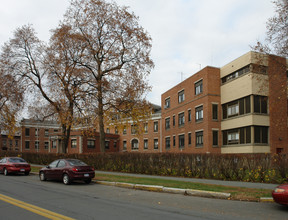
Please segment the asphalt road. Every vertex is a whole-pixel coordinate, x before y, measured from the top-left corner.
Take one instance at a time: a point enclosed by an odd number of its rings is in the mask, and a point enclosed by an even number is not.
[[[81,182],[67,186],[59,182],[48,181],[44,182],[40,182],[37,175],[24,176],[20,175],[16,176],[4,176],[0,174],[0,219],[6,220],[15,219],[28,220],[49,219],[53,219],[51,216],[58,214],[64,215],[60,219],[64,219],[65,216],[75,219],[87,220],[91,219],[108,220],[113,219],[122,220],[163,219],[167,220],[184,219],[190,220],[197,219],[225,220],[226,219],[262,219],[288,219],[288,208],[272,203],[261,203],[234,201],[203,198],[171,194],[142,191],[95,184],[91,184],[87,185]]]

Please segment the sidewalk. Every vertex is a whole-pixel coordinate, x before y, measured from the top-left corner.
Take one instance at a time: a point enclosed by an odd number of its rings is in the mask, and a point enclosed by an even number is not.
[[[257,189],[269,189],[273,190],[275,187],[279,185],[279,184],[256,183],[249,182],[231,181],[216,180],[206,179],[191,178],[175,177],[159,176],[140,174],[124,173],[118,172],[100,171],[96,170],[95,173],[104,174],[108,174],[126,176],[143,177],[154,178],[158,178],[170,180],[174,180],[186,182],[192,182],[209,184],[218,185],[228,186],[237,187],[256,188]]]

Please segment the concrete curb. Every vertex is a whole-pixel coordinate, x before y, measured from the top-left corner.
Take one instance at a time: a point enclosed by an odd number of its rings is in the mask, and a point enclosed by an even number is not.
[[[231,194],[229,193],[224,193],[208,191],[199,190],[195,190],[187,189],[186,192],[187,195],[194,196],[205,197],[210,198],[227,199],[231,197]]]
[[[274,203],[274,199],[271,197],[261,197],[260,200],[260,202],[269,203]]]
[[[128,188],[132,189],[149,191],[156,192],[161,192],[179,194],[193,196],[204,197],[209,198],[228,199],[231,197],[231,193],[225,193],[206,191],[198,190],[186,189],[172,188],[160,186],[151,185],[133,184],[117,182],[97,181],[95,181],[95,183],[100,184],[111,186],[115,186],[119,187]]]
[[[163,192],[170,193],[178,194],[182,194],[185,195],[186,194],[186,190],[185,189],[175,188],[163,187]]]

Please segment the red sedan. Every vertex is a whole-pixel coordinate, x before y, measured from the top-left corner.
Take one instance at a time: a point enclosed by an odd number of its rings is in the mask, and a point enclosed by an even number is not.
[[[86,183],[89,184],[91,181],[95,176],[94,168],[79,160],[75,159],[59,159],[54,161],[46,167],[41,169],[39,172],[39,177],[41,181],[44,181],[48,179],[55,180],[62,180],[65,185],[71,184],[70,183],[74,180],[82,180]]]
[[[272,193],[273,198],[275,202],[283,205],[288,205],[288,184],[283,184],[275,188],[273,192]]]
[[[31,170],[30,164],[29,164],[23,159],[19,157],[5,157],[0,160],[0,172],[5,174],[4,175],[6,176],[11,173],[23,173],[28,176]]]

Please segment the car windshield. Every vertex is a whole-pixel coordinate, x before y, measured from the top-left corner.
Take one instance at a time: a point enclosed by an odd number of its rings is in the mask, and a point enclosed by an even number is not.
[[[8,161],[12,163],[26,163],[26,161],[24,159],[20,158],[9,158]]]
[[[75,160],[74,159],[70,160],[67,160],[70,165],[73,166],[87,166],[87,164],[79,160]]]

